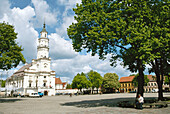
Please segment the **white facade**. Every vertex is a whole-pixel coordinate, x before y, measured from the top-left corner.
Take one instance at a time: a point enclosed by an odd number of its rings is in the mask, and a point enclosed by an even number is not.
[[[64,89],[63,86],[63,84],[57,84],[55,85],[55,89],[58,89],[56,90],[60,89]]]
[[[49,40],[47,37],[47,32],[45,28],[45,23],[41,32],[41,36],[38,40],[37,51],[37,59],[33,59],[31,63],[24,66],[16,72],[9,78],[7,79],[6,86],[8,90],[13,90],[13,91],[17,90],[21,90],[20,92],[24,94],[26,94],[30,92],[31,91],[43,92],[44,94],[49,96],[54,95],[55,95],[55,71],[52,71],[50,67],[51,63],[51,59],[49,56]]]

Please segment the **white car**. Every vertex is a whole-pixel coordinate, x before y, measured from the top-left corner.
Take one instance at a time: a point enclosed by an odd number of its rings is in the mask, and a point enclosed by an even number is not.
[[[39,92],[32,92],[34,93],[30,93],[29,96],[30,97],[35,98],[35,97],[39,98],[41,96],[37,93]]]
[[[152,93],[155,93],[159,91],[159,89],[154,89],[153,88]]]

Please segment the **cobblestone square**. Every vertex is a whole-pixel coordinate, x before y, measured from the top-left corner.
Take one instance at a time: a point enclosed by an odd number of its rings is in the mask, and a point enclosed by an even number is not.
[[[168,107],[164,108],[145,108],[142,110],[138,110],[134,108],[127,108],[117,107],[117,102],[127,100],[134,100],[136,95],[135,93],[120,93],[118,94],[112,94],[92,95],[85,95],[73,96],[71,97],[67,95],[59,96],[53,96],[49,97],[45,96],[41,98],[0,98],[0,114],[130,114],[145,113],[152,114],[150,113],[159,114],[169,114],[170,112],[170,104]],[[155,98],[159,95],[156,93],[145,93],[143,98]],[[164,96],[166,97],[170,97],[170,93],[165,93]]]

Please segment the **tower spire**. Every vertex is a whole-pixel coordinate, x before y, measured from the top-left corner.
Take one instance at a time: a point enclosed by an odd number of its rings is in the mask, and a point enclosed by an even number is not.
[[[43,28],[45,28],[45,22],[44,20]]]
[[[44,16],[44,21],[43,28],[45,28],[45,18]]]
[[[44,20],[43,28],[41,32],[47,32],[45,27],[46,25]]]

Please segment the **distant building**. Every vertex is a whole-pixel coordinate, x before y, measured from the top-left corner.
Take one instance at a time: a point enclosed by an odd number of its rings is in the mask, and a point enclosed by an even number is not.
[[[62,82],[60,78],[55,78],[55,91],[57,95],[62,94],[70,94],[70,93],[74,94],[78,92],[78,89],[73,89],[69,88],[71,89],[66,89],[67,85],[67,82]]]
[[[49,56],[49,40],[47,37],[47,33],[45,26],[45,22],[43,28],[41,32],[41,36],[38,40],[37,53],[37,59],[33,59],[31,63],[30,64],[26,64],[11,76],[12,77],[7,78],[6,84],[7,90],[8,91],[15,91],[15,90],[19,91],[23,94],[25,94],[33,92],[43,92],[45,96],[46,95],[50,95],[48,96],[55,95],[55,71],[52,71],[50,67],[51,62],[51,58]]]
[[[156,79],[157,79],[156,76],[151,75],[147,75],[147,76],[149,80],[148,84],[146,85],[148,86],[144,86],[144,91],[147,92],[151,92],[156,89],[158,89],[158,85]],[[164,79],[163,82],[162,89],[165,90],[169,90],[169,85],[164,83]]]
[[[133,80],[135,76],[130,76],[126,77],[121,77],[119,81],[120,83],[119,93],[120,92],[122,93],[127,92],[136,91],[137,90],[132,83],[132,79]]]
[[[119,81],[121,86],[120,85],[119,92],[123,93],[130,92],[135,91],[133,92],[137,91],[137,87],[134,87],[133,83],[132,82],[135,76],[130,76],[126,77],[121,77]],[[158,86],[156,80],[156,76],[151,75],[147,75],[148,80],[149,78],[149,83],[148,81],[147,86],[144,86],[144,92],[151,92],[156,89],[158,89]],[[163,90],[168,90],[169,88],[169,86],[163,82],[163,87],[162,85],[163,89],[162,87]]]
[[[152,90],[157,89],[158,89],[158,86],[156,80],[156,76],[151,75],[147,75],[148,80],[149,78],[149,83],[148,81],[147,86],[144,86],[144,91],[147,92],[152,92]]]
[[[67,83],[68,82],[62,82],[60,78],[55,78],[55,89],[58,90],[62,89],[66,89]]]

